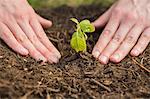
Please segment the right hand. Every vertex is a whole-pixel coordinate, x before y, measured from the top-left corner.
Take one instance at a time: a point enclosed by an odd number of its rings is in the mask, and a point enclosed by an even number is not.
[[[0,38],[3,39],[6,44],[16,52],[22,55],[31,55],[34,59],[38,60],[42,60],[45,62],[47,61],[51,63],[56,63],[58,62],[60,57],[61,57],[60,53],[58,51],[49,40],[44,31],[42,27],[49,27],[52,25],[51,21],[46,20],[42,18],[34,12],[33,8],[28,4],[27,0],[0,0]]]

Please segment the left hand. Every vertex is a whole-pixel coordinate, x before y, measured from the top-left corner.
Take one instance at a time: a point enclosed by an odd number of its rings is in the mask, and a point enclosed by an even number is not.
[[[94,27],[99,27],[104,26],[107,22],[107,24],[98,41],[94,48],[92,53],[94,57],[98,59],[102,64],[107,64],[109,60],[116,63],[120,62],[123,58],[124,59],[126,55],[130,52],[131,55],[133,56],[137,56],[141,54],[146,48],[148,45],[150,41],[150,1],[148,0],[119,0],[105,13],[98,19],[93,23],[96,26]]]
[[[56,63],[58,62],[61,57],[60,53],[59,52],[49,40],[42,27],[42,26],[46,28],[51,26],[52,24],[52,22],[48,20],[44,19],[35,13],[34,9],[31,7],[27,1],[28,0],[0,0],[0,38],[11,48],[16,52],[22,55],[29,55],[32,57],[36,60],[42,60],[43,62]]]

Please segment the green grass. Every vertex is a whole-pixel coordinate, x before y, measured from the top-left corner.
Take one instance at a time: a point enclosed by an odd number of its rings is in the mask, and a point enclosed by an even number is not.
[[[58,7],[62,5],[77,6],[82,5],[97,4],[101,4],[105,6],[108,6],[114,2],[116,0],[28,0],[31,5],[35,8],[48,7],[52,7],[50,8],[57,7]]]

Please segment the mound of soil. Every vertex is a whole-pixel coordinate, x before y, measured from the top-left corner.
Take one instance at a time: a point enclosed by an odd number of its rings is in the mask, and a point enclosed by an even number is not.
[[[138,57],[127,56],[121,63],[117,64],[110,63],[107,65],[102,65],[92,57],[91,53],[92,49],[96,42],[102,30],[101,29],[94,33],[88,35],[89,37],[87,44],[88,44],[88,52],[84,53],[77,54],[70,46],[70,40],[71,36],[74,31],[74,24],[70,21],[70,18],[75,17],[79,19],[79,20],[86,19],[93,21],[101,15],[107,8],[100,6],[93,5],[91,6],[82,6],[78,8],[74,8],[63,6],[59,8],[51,9],[41,9],[37,11],[42,16],[53,21],[53,27],[47,30],[45,30],[49,38],[62,54],[62,58],[58,64],[41,64],[28,56],[27,57],[23,57],[17,54],[10,49],[6,45],[3,41],[0,41],[0,98],[13,99],[17,98],[26,99],[58,99],[62,99],[66,98],[70,99],[91,99],[98,98],[107,99],[146,98],[150,98],[150,46],[145,50],[143,54]]]

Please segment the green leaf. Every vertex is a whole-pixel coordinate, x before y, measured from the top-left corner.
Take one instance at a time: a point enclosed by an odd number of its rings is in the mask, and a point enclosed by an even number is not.
[[[86,51],[87,47],[86,49],[86,41],[83,33],[77,32],[75,32],[72,37],[71,42],[71,46],[74,50],[75,49],[76,52],[82,51],[82,52]]]
[[[89,20],[84,20],[79,23],[80,27],[83,32],[94,32],[95,30],[95,28],[93,24],[91,24]]]
[[[74,18],[69,19],[77,24],[79,24],[78,20]]]

